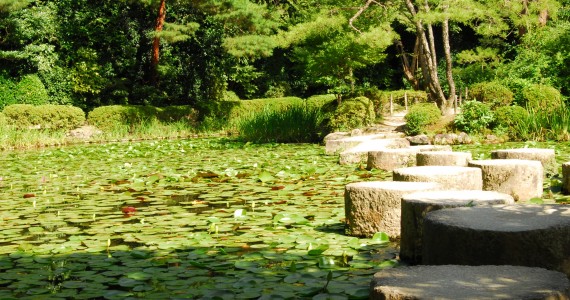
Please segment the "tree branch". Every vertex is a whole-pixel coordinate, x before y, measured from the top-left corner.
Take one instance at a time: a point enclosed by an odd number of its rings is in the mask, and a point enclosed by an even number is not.
[[[353,29],[359,33],[361,33],[361,31],[353,25],[353,23],[365,10],[369,8],[369,7],[373,2],[379,5],[381,4],[374,0],[368,0],[365,5],[360,8],[359,10],[354,16],[350,18],[349,23],[349,24]]]

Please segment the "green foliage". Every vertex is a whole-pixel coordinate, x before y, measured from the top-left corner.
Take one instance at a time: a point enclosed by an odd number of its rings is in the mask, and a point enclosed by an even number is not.
[[[516,136],[523,140],[546,141],[546,140],[561,141],[570,141],[570,109],[565,105],[561,105],[550,111],[538,110],[530,110],[527,117],[520,120],[516,125]]]
[[[315,107],[300,103],[279,109],[273,109],[269,107],[265,107],[261,112],[253,113],[250,116],[241,118],[238,124],[238,129],[240,138],[246,141],[265,143],[264,142],[296,143],[303,142],[319,142],[321,138],[319,126],[322,120],[322,113],[320,107]]]
[[[405,117],[406,122],[405,133],[408,135],[415,135],[425,133],[426,126],[434,124],[441,118],[441,112],[437,106],[432,103],[419,103],[413,105],[409,108],[408,112]]]
[[[519,106],[502,106],[495,109],[494,114],[495,119],[492,125],[502,131],[506,131],[510,138],[515,139],[522,138],[519,134],[517,129],[520,123],[528,119],[529,114],[523,107]]]
[[[543,111],[549,112],[554,110],[562,105],[561,96],[560,92],[556,89],[550,86],[539,84],[533,84],[528,86],[523,89],[523,94],[524,100],[528,110],[532,110]]]
[[[69,130],[83,125],[85,121],[85,113],[79,108],[71,106],[55,105],[42,105],[36,106],[28,104],[13,104],[5,107],[3,111],[7,124],[19,129],[38,128],[56,130]]]
[[[341,131],[354,129],[370,125],[375,121],[376,116],[374,110],[374,105],[371,100],[363,96],[349,99],[347,99],[341,102],[341,104],[337,106],[337,104],[333,102],[324,107],[323,109],[327,116],[322,126],[329,131]]]
[[[488,104],[493,109],[500,107],[512,105],[511,104],[513,101],[513,93],[505,86],[495,81],[490,82],[484,82],[478,83],[470,87],[469,92],[471,98]]]
[[[23,77],[16,85],[14,95],[15,93],[15,97],[16,103],[23,104],[41,105],[49,103],[49,97],[46,89],[44,85],[40,79],[37,74],[28,74]]]
[[[466,101],[461,108],[461,113],[456,116],[454,120],[454,124],[457,129],[469,133],[483,133],[486,128],[487,130],[494,120],[494,115],[491,109],[488,104],[484,103],[474,100],[470,101]]]
[[[152,106],[125,106],[113,105],[111,106],[103,106],[96,108],[89,113],[87,119],[88,123],[97,127],[103,130],[113,130],[119,127],[126,126],[130,127],[129,131],[135,129],[133,128],[142,124],[155,122],[172,123],[183,121],[195,126],[197,124],[198,114],[196,110],[188,106],[173,106],[161,108]]]
[[[16,87],[16,83],[11,80],[7,75],[2,74],[1,76],[0,74],[0,109],[2,109],[8,105],[14,104],[18,103],[17,102],[15,94]]]

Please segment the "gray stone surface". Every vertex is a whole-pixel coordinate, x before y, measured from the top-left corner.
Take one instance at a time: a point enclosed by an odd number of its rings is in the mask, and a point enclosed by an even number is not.
[[[429,212],[446,208],[486,205],[515,204],[512,196],[506,194],[490,191],[466,190],[459,190],[457,191],[440,191],[418,192],[402,196],[401,211],[401,229],[400,252],[400,259],[404,260],[411,263],[421,263],[422,247],[423,225],[425,215]]]
[[[426,151],[417,153],[416,162],[417,166],[467,166],[468,162],[472,160],[472,154],[469,152],[438,151]]]
[[[566,162],[562,164],[562,191],[566,194],[570,194],[570,162]]]
[[[543,180],[544,174],[542,165],[539,161],[514,159],[493,159],[489,160],[478,160],[470,161],[468,165],[471,167],[481,168],[483,181],[483,190],[500,192],[512,195],[515,201],[526,201],[532,198],[541,197],[543,193]]]
[[[443,189],[456,190],[482,190],[482,174],[480,169],[476,168],[453,166],[417,166],[415,167],[401,168],[393,170],[393,180],[396,181],[421,182],[436,182],[442,185]]]
[[[555,157],[555,150],[546,148],[519,148],[515,149],[507,149],[493,150],[491,153],[491,158],[496,159],[515,159],[532,160],[536,160],[541,162],[544,169],[545,174],[549,175],[558,174],[558,166]]]
[[[544,268],[562,272],[570,277],[570,206],[558,205],[506,205],[504,206],[482,206],[445,209],[431,212],[426,215],[423,228],[422,259],[423,264],[432,265],[458,264],[463,265],[519,265]]]
[[[378,169],[386,171],[391,171],[397,168],[408,167],[416,165],[416,155],[420,149],[409,147],[408,148],[390,149],[386,149],[378,151],[369,151],[368,154],[367,165],[367,169]]]
[[[461,299],[482,300],[507,299],[570,299],[570,284],[567,278],[561,273],[540,268],[533,268],[517,266],[469,266],[447,265],[445,266],[424,266],[402,267],[384,270],[375,274],[371,283],[371,290],[370,299],[383,299],[400,300],[423,299],[457,300]]]
[[[409,143],[406,139],[402,138],[396,138],[392,139],[374,139],[361,143],[356,146],[344,151],[340,153],[339,158],[339,164],[354,164],[363,162],[366,163],[368,156],[368,151],[374,151],[388,149],[404,148],[409,147]]]
[[[348,235],[364,237],[370,237],[379,232],[385,232],[391,237],[398,237],[400,234],[400,227],[401,199],[403,195],[420,191],[440,190],[440,184],[429,182],[402,182],[380,181],[371,181],[369,182],[359,182],[346,185],[344,197],[345,201],[345,212],[347,225],[346,232]]]

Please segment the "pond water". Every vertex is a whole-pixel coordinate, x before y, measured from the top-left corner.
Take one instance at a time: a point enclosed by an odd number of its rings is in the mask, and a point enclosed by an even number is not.
[[[337,156],[325,156],[323,146],[303,144],[293,145],[273,144],[255,145],[220,139],[193,139],[66,147],[0,154],[0,202],[0,298],[5,299],[255,299],[367,299],[369,282],[374,272],[397,264],[397,244],[389,243],[381,233],[370,240],[344,236],[344,186],[349,182],[391,179],[391,173],[364,170],[358,166],[339,166]],[[459,146],[457,150],[472,151],[476,158],[488,156],[492,147],[503,148],[524,146],[524,144],[493,146]],[[529,147],[555,147],[560,162],[570,160],[567,144],[530,144]],[[566,198],[550,190],[551,180],[545,183],[545,198],[563,203]]]

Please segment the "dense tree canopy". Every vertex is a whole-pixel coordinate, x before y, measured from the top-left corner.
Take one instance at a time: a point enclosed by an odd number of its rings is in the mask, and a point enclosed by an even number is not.
[[[123,0],[119,1],[63,0],[0,0],[0,106],[20,102],[18,87],[33,90],[43,96],[36,101],[61,104],[73,104],[87,109],[106,104],[151,104],[156,105],[189,104],[205,108],[213,101],[222,100],[229,90],[243,99],[292,95],[305,97],[312,94],[335,93],[340,101],[343,95],[356,93],[364,88],[395,89],[405,87],[428,91],[432,99],[442,107],[448,106],[460,89],[482,81],[499,80],[513,88],[535,83],[552,85],[568,96],[567,78],[570,73],[569,53],[570,17],[567,0],[519,0],[497,1],[467,0],[357,0],[284,0],[262,1],[232,0]]]

